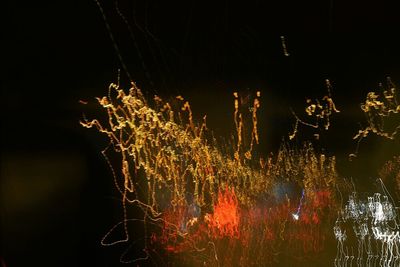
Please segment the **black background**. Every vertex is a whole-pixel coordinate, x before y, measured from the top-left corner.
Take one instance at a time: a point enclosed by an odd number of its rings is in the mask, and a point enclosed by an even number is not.
[[[0,191],[2,260],[6,266],[116,266],[123,247],[105,248],[100,246],[100,239],[121,215],[111,179],[111,173],[100,153],[108,142],[93,130],[85,130],[78,124],[84,113],[97,115],[94,97],[105,95],[109,83],[116,81],[121,68],[121,84],[128,86],[129,80],[110,38],[111,33],[132,79],[139,85],[148,97],[158,94],[168,99],[180,94],[190,101],[198,119],[207,113],[208,125],[218,135],[228,138],[232,128],[233,90],[249,96],[259,90],[262,94],[262,108],[260,116],[260,129],[263,141],[261,151],[267,153],[275,150],[290,130],[294,119],[290,116],[290,106],[301,114],[307,97],[322,97],[325,93],[324,79],[330,79],[333,85],[333,96],[341,113],[337,114],[331,130],[318,145],[330,154],[338,154],[343,176],[354,176],[361,188],[372,181],[373,172],[398,149],[398,142],[388,142],[372,138],[360,149],[360,159],[352,163],[347,162],[347,155],[356,148],[352,137],[363,120],[359,107],[368,91],[377,89],[378,83],[391,76],[394,83],[400,82],[400,67],[399,9],[387,1],[297,1],[293,3],[285,1],[119,1],[117,5],[128,23],[129,28],[118,13],[114,1],[101,3],[111,31],[107,30],[101,12],[94,1],[30,1],[9,1],[2,10],[1,88],[2,142]],[[285,36],[289,57],[284,57],[280,36]],[[79,100],[89,101],[88,105],[79,104]]]

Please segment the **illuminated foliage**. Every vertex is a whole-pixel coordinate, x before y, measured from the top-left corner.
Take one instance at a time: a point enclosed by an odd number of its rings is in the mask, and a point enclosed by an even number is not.
[[[141,220],[145,227],[144,256],[130,262],[149,259],[156,250],[183,257],[188,264],[200,265],[206,262],[211,265],[231,266],[237,264],[244,266],[251,264],[262,265],[266,262],[273,262],[290,250],[300,259],[322,250],[324,241],[329,233],[321,226],[334,216],[335,198],[333,192],[338,182],[335,158],[317,153],[309,143],[297,150],[284,144],[277,153],[266,158],[254,156],[254,147],[259,143],[257,112],[260,107],[260,91],[256,94],[249,109],[240,109],[241,101],[238,93],[234,93],[234,119],[236,134],[232,150],[222,150],[216,141],[209,137],[205,120],[199,124],[194,121],[190,104],[181,96],[176,97],[175,103],[167,103],[156,95],[151,105],[134,83],[128,93],[115,84],[110,84],[108,95],[96,100],[106,112],[107,118],[101,121],[84,119],[81,123],[86,128],[94,127],[110,139],[110,145],[102,152],[112,168],[115,186],[120,194],[124,212],[123,219],[109,231],[103,241],[104,246],[133,241],[129,229],[129,223],[137,219],[129,215],[134,207],[141,208],[143,216]],[[331,115],[316,108],[311,113],[324,120]],[[111,239],[119,227],[123,229],[124,237],[111,241],[104,241]],[[335,110],[333,103],[326,97],[327,107]],[[110,154],[117,155],[120,163],[110,160]],[[249,116],[251,125],[249,132],[244,120]],[[194,258],[186,257],[188,253],[195,254]],[[296,212],[296,220],[291,216]]]

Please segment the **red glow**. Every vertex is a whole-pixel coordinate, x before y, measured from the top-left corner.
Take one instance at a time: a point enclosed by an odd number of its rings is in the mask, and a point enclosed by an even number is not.
[[[332,205],[333,199],[330,191],[323,189],[306,195],[300,213],[299,220],[292,220],[292,214],[297,208],[297,202],[289,200],[280,204],[268,203],[256,204],[249,207],[240,207],[234,188],[226,188],[218,191],[218,196],[213,208],[213,212],[201,215],[191,224],[192,218],[188,214],[188,206],[176,207],[166,210],[163,214],[164,225],[159,233],[151,235],[150,240],[153,245],[159,244],[164,248],[166,253],[177,255],[183,253],[189,253],[197,248],[209,250],[211,242],[216,246],[228,249],[224,257],[224,265],[231,266],[237,260],[252,261],[251,252],[254,248],[254,240],[266,250],[263,255],[263,262],[275,261],[277,256],[273,252],[278,248],[283,249],[282,244],[293,250],[294,257],[302,258],[313,253],[317,253],[323,250],[326,233],[320,229],[324,219],[330,211],[329,207]],[[243,251],[236,257],[233,253],[235,247],[240,247]]]
[[[219,191],[218,196],[218,200],[214,208],[214,212],[212,215],[208,215],[208,223],[213,232],[214,236],[219,237],[229,236],[239,238],[239,229],[238,231],[240,217],[239,219],[238,201],[235,193],[233,187],[230,191],[227,187],[223,192]]]

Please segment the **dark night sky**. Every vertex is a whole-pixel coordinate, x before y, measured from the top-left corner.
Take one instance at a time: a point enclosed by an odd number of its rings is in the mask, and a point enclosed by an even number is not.
[[[118,4],[128,23],[128,28],[118,14],[113,1],[102,6],[123,59],[131,76],[148,96],[159,94],[168,98],[180,94],[190,100],[198,118],[207,113],[209,125],[217,134],[228,136],[232,112],[232,92],[236,90],[249,93],[262,90],[261,132],[268,137],[265,143],[266,151],[274,150],[291,126],[289,106],[301,111],[306,97],[321,97],[325,92],[324,79],[332,80],[334,99],[341,110],[336,127],[323,145],[328,151],[346,153],[353,149],[352,136],[362,118],[357,107],[369,90],[373,90],[389,75],[397,85],[400,80],[400,40],[399,36],[400,16],[393,3],[386,1],[320,1],[316,4],[304,1],[181,1],[123,1]],[[81,128],[78,123],[84,112],[93,112],[91,105],[83,106],[77,102],[82,99],[93,102],[94,96],[104,95],[109,83],[116,82],[117,71],[121,66],[100,12],[94,1],[75,0],[44,3],[36,1],[8,1],[4,10],[6,14],[2,29],[2,69],[1,73],[2,125],[3,134],[1,156],[0,204],[1,212],[0,237],[2,248],[0,255],[9,266],[89,266],[116,266],[121,248],[112,249],[100,247],[99,239],[119,217],[120,211],[114,209],[116,193],[112,189],[111,174],[100,154],[107,142],[93,131]],[[280,38],[284,35],[290,56],[284,57]],[[128,84],[127,75],[121,70],[122,84]],[[385,150],[377,150],[380,156],[385,155]],[[377,142],[367,148],[376,148]]]

